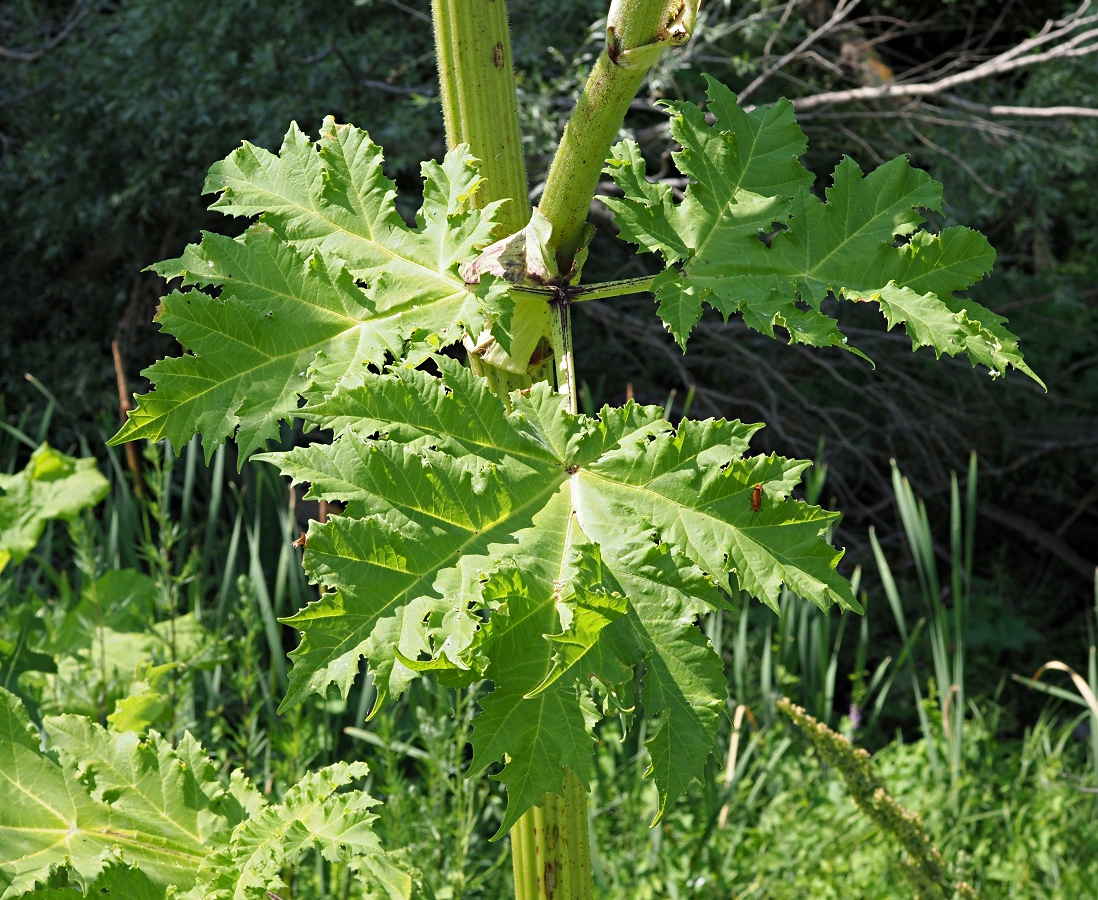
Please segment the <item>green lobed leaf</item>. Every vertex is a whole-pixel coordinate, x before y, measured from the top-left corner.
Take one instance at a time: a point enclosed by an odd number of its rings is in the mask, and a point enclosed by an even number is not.
[[[141,399],[111,444],[139,438],[169,439],[178,447],[196,433],[201,434],[207,458],[225,439],[237,438],[242,460],[278,434],[279,422],[293,419],[301,394],[329,394],[340,384],[356,384],[369,366],[404,357],[407,345],[428,343],[436,349],[482,331],[488,315],[496,335],[505,341],[511,305],[501,280],[488,276],[468,286],[456,270],[491,241],[497,202],[478,210],[469,203],[482,181],[465,145],[448,153],[443,163],[424,162],[424,198],[414,226],[408,227],[396,212],[394,184],[381,172],[382,151],[365,132],[328,119],[316,144],[292,125],[278,156],[247,143],[211,169],[205,188],[222,194],[212,207],[231,215],[261,216],[261,221],[237,240],[207,233],[181,257],[152,267],[163,277],[216,292],[176,291],[163,300],[156,319],[189,353],[160,361],[145,372],[157,388]]]
[[[570,562],[572,574],[568,581],[569,596],[560,598],[572,619],[560,634],[547,634],[543,637],[552,644],[553,668],[533,690],[524,696],[529,699],[543,692],[562,677],[583,678],[588,673],[605,683],[616,684],[631,677],[631,671],[616,656],[603,656],[602,632],[612,623],[627,612],[628,601],[620,591],[609,589],[602,564],[600,547],[592,544],[573,544],[571,548],[572,558]]]
[[[10,475],[0,473],[0,572],[8,561],[20,562],[34,549],[49,519],[71,521],[84,509],[98,504],[109,493],[109,482],[99,473],[94,458],[77,459],[62,453],[44,443],[34,451],[23,471]]]
[[[729,89],[707,77],[712,126],[694,104],[670,102],[672,134],[683,147],[675,155],[678,168],[691,178],[683,202],[674,205],[668,185],[648,184],[640,151],[628,142],[615,147],[607,169],[626,194],[623,198],[604,198],[622,228],[622,236],[650,252],[661,252],[668,266],[653,283],[660,317],[683,348],[706,302],[727,317],[739,312],[748,326],[772,337],[780,325],[793,343],[851,348],[835,321],[821,310],[822,301],[831,294],[850,300],[879,303],[889,328],[903,324],[915,348],[929,345],[937,355],[963,353],[998,376],[1012,366],[1038,380],[1019,353],[1017,338],[1004,327],[1005,320],[958,294],[991,270],[996,255],[983,235],[963,227],[951,227],[936,235],[924,230],[920,209],[941,211],[941,186],[898,157],[865,176],[851,159],[843,158],[823,201],[809,191],[814,178],[797,162],[807,146],[787,100],[745,113]]]
[[[667,807],[701,772],[714,746],[721,717],[727,715],[726,684],[721,659],[695,623],[698,614],[720,603],[708,578],[666,543],[657,544],[649,535],[636,534],[613,558],[619,561],[611,571],[612,583],[629,594],[631,605],[626,643],[639,645],[644,668],[640,696],[651,721],[647,747],[652,761],[646,774],[653,777],[659,791],[659,804],[653,824],[662,819]],[[615,638],[620,646],[624,639],[608,628],[608,637]]]
[[[334,683],[345,697],[364,657],[373,668],[380,698],[401,691],[418,670],[443,669],[488,677],[495,686],[474,726],[474,769],[508,756],[501,778],[509,786],[508,824],[545,792],[559,790],[565,767],[585,781],[595,708],[586,691],[591,676],[608,685],[630,680],[633,667],[644,661],[643,701],[660,723],[650,744],[662,808],[702,772],[725,702],[721,663],[694,623],[699,614],[726,604],[717,587],[748,590],[775,608],[784,584],[826,606],[860,609],[845,580],[835,570],[840,555],[824,539],[834,515],[787,498],[808,462],[744,456],[756,427],[722,421],[667,423],[657,407],[604,408],[598,419],[567,413],[563,399],[544,384],[511,395],[512,412],[478,378],[451,359],[436,357],[441,377],[399,366],[301,409],[306,422],[338,432],[334,442],[263,455],[295,480],[311,483],[309,497],[344,501],[345,514],[310,528],[304,564],[311,579],[335,589],[287,621],[301,630],[286,705]],[[752,512],[754,485],[764,485],[763,509]]]
[[[565,769],[571,769],[587,788],[589,763],[594,747],[593,728],[599,716],[585,688],[574,679],[557,679],[532,697],[530,693],[544,683],[552,663],[553,647],[542,635],[558,629],[559,581],[566,578],[571,543],[578,537],[567,524],[568,497],[563,492],[548,502],[543,515],[524,535],[524,551],[494,572],[484,585],[483,600],[493,610],[491,620],[476,638],[474,649],[486,666],[486,675],[496,687],[481,703],[482,713],[473,721],[471,771],[477,774],[502,758],[508,761],[498,777],[507,787],[508,805],[497,835],[503,835],[529,806],[539,804],[545,792],[561,793]],[[564,528],[555,527],[563,516],[566,521]]]
[[[72,885],[64,874],[58,878],[65,886],[36,887],[33,893],[34,900],[82,900],[86,897],[102,897],[109,894],[112,900],[164,900],[166,895],[163,887],[156,884],[138,868],[115,862],[107,866],[96,880],[85,888]]]
[[[236,820],[209,763],[193,739],[186,737],[176,750],[156,734],[143,741],[133,734],[111,734],[84,718],[68,716],[45,720],[47,732],[61,756],[60,764],[41,749],[40,738],[15,696],[0,688],[0,831],[4,836],[0,858],[0,895],[6,900],[23,894],[46,882],[53,872],[65,868],[85,891],[110,866],[137,866],[163,897],[168,884],[188,890],[207,851],[206,842],[227,836]]]
[[[394,900],[410,896],[410,878],[385,855],[372,829],[375,799],[345,786],[368,771],[363,763],[338,764],[309,775],[287,792],[282,804],[272,806],[240,772],[234,772],[226,788],[200,745],[187,733],[175,748],[153,731],[146,739],[132,733],[106,730],[86,717],[68,715],[44,720],[51,749],[43,751],[41,739],[16,696],[0,688],[0,897],[7,900],[29,893],[63,900],[106,894],[137,900],[158,900],[179,895],[195,898],[263,898],[283,885],[279,874],[315,847],[330,861],[348,865],[367,884]]]
[[[366,764],[340,762],[309,774],[287,792],[282,803],[257,810],[236,828],[230,841],[215,852],[202,867],[199,882],[200,895],[207,900],[263,900],[287,887],[281,876],[290,867],[296,866],[307,852],[318,850],[327,861],[346,865],[392,900],[410,897],[412,879],[387,858],[372,827],[377,817],[370,811],[379,803],[363,791],[340,792],[341,788],[369,773]]]
[[[107,716],[107,722],[112,731],[143,734],[159,721],[169,716],[172,709],[170,683],[174,673],[181,665],[173,662],[155,665],[145,660],[135,667],[133,680],[128,687],[127,696],[120,698],[116,703],[114,712]]]

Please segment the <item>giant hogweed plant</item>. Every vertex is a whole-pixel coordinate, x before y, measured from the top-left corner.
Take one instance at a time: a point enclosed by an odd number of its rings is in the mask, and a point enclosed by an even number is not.
[[[608,14],[606,43],[565,132],[537,210],[527,205],[504,0],[434,0],[434,19],[449,153],[423,165],[423,200],[413,225],[399,217],[380,149],[363,130],[327,119],[315,141],[292,125],[278,154],[245,144],[209,171],[213,209],[257,221],[238,239],[208,233],[179,258],[153,267],[185,288],[164,297],[157,320],[187,351],[147,370],[153,383],[113,442],[168,439],[178,446],[198,433],[208,455],[226,439],[310,486],[310,496],[345,503],[343,514],[309,528],[303,566],[323,595],[287,621],[301,632],[284,707],[333,689],[346,696],[365,659],[374,676],[379,707],[427,673],[449,684],[490,683],[472,735],[474,776],[501,764],[508,800],[501,833],[511,829],[517,897],[592,897],[585,796],[597,720],[644,708],[659,817],[703,771],[727,707],[722,661],[695,623],[745,591],[776,610],[783,585],[809,602],[861,611],[826,534],[836,515],[790,497],[809,461],[749,453],[756,425],[722,420],[667,422],[660,408],[629,403],[588,416],[577,413],[569,315],[575,303],[650,290],[661,318],[684,350],[705,304],[773,338],[855,352],[825,298],[878,304],[889,327],[903,325],[914,346],[968,358],[999,376],[1012,367],[1032,375],[1001,317],[958,294],[990,271],[995,254],[983,236],[962,226],[931,234],[921,211],[941,209],[941,186],[900,157],[865,175],[850,158],[839,163],[822,198],[800,160],[807,146],[788,102],[744,111],[728,87],[708,81],[708,116],[692,102],[668,102],[678,168],[690,181],[682,200],[648,177],[640,147],[629,141],[612,146],[630,100],[661,53],[690,39],[695,0],[615,0]],[[663,260],[656,277],[595,285],[582,282],[589,202],[604,168],[624,195],[607,199],[626,240]],[[283,452],[258,452],[296,417],[332,439]]]

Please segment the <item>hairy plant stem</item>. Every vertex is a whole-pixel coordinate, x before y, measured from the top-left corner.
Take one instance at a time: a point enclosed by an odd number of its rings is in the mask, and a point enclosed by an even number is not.
[[[571,298],[582,296],[583,289],[566,286],[577,251],[583,242],[587,212],[603,165],[633,97],[651,66],[666,48],[688,40],[699,0],[613,0],[608,17],[607,46],[595,64],[553,162],[540,208],[551,224],[551,247],[562,277],[546,294],[539,290],[515,290],[513,326],[545,316],[548,304],[548,336],[553,356],[540,360],[537,349],[529,360],[503,357],[496,346],[492,365],[475,351],[478,342],[466,341],[471,367],[505,403],[509,392],[554,375],[559,390],[566,395],[569,410],[576,412],[576,391],[569,315]],[[486,182],[473,201],[481,205],[500,199],[511,200],[501,208],[501,232],[511,235],[525,227],[530,217],[519,132],[505,0],[432,0],[441,90],[448,146],[466,143],[481,162]],[[540,805],[526,812],[511,830],[512,852],[517,900],[591,900],[593,894],[586,793],[576,773],[566,771],[561,794],[545,794]],[[592,296],[615,296],[645,288],[632,281],[595,286]]]
[[[573,772],[567,771],[565,778],[563,795],[545,794],[541,805],[529,811],[514,827],[511,832],[515,872],[516,900],[592,900],[593,896],[588,828],[586,794],[582,784]]]
[[[517,232],[527,224],[531,213],[519,128],[506,3],[502,0],[433,0],[433,14],[442,103],[448,148],[465,142],[480,161],[480,172],[487,184],[474,196],[473,201],[478,207],[502,198],[508,200],[498,214],[499,237]]]
[[[606,45],[596,61],[565,131],[549,172],[539,208],[552,225],[554,245],[560,272],[568,272],[581,242],[589,207],[607,157],[630,105],[649,70],[667,47],[679,45],[689,40],[699,0],[614,0],[608,15]]]
[[[531,214],[518,119],[506,0],[433,0],[432,6],[441,95],[448,149],[464,142],[480,161],[480,173],[486,180],[470,201],[480,207],[497,200],[507,200],[498,213],[497,238],[512,234],[526,227]],[[472,338],[466,342],[472,370],[487,380],[493,391],[506,400],[509,393],[551,376],[553,364],[539,366],[526,359],[512,359],[498,352],[493,365],[472,351],[478,340]],[[545,317],[543,302],[516,297],[515,319]]]
[[[465,142],[481,161],[486,183],[474,198],[479,205],[501,199],[511,200],[501,208],[501,229],[506,236],[524,228],[531,217],[521,147],[505,0],[432,0],[440,79],[448,147]],[[586,794],[576,775],[568,771],[563,785],[564,795],[544,794],[541,805],[526,812],[511,830],[512,857],[517,899],[591,900],[593,896]],[[490,389],[506,403],[510,392],[553,377],[555,361],[557,382],[570,391],[570,410],[575,410],[575,392],[567,298],[561,294],[550,318],[554,356],[534,364],[529,360],[505,360],[503,365],[491,365],[479,356],[467,341],[471,370],[485,378]],[[549,298],[535,294],[515,294],[514,323],[526,316],[544,316]]]

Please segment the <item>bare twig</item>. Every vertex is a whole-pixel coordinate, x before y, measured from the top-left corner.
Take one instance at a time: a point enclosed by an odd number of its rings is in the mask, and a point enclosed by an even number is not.
[[[895,82],[836,91],[822,92],[793,100],[794,107],[799,110],[808,110],[834,104],[898,98],[918,98],[947,94],[959,86],[1002,75],[1027,67],[1053,61],[1083,57],[1098,52],[1098,13],[1084,15],[1091,5],[1088,0],[1076,12],[1060,21],[1048,21],[1038,34],[972,67],[935,80],[903,83]],[[797,58],[803,50],[802,46],[783,57],[779,65],[763,73],[768,77],[778,68]]]
[[[920,132],[912,123],[908,122],[908,128],[911,134],[921,143],[935,152],[948,158],[963,170],[981,189],[994,196],[1004,198],[1009,196],[1008,192],[999,190],[988,185],[970,165],[962,158],[948,149],[934,142]]]
[[[797,0],[787,0],[781,16],[775,29],[768,38],[764,47],[763,54],[763,58],[764,66],[769,64],[773,45],[778,36],[787,23],[790,16],[797,3]]]
[[[984,516],[1019,533],[1052,553],[1070,568],[1087,578],[1093,574],[1095,563],[1084,558],[1064,541],[1034,524],[1029,518],[1009,512],[989,503],[981,502],[978,506],[978,510]]]
[[[1001,116],[1013,116],[1033,118],[1078,117],[1091,117],[1098,118],[1098,109],[1086,107],[1068,106],[1033,107],[1002,105],[986,105],[967,100],[952,94],[947,93],[942,95],[943,100],[961,109],[986,115]]]
[[[831,16],[823,25],[816,29],[791,51],[784,55],[774,64],[766,67],[751,83],[740,92],[740,102],[743,103],[751,95],[776,72],[798,57],[819,40],[836,29],[847,17],[861,0],[840,0]]]
[[[90,12],[89,8],[79,9],[82,0],[76,0],[67,20],[58,33],[44,45],[33,51],[16,50],[0,46],[0,59],[6,59],[23,62],[34,62],[61,44],[75,28]]]
[[[119,396],[120,422],[125,425],[129,412],[133,409],[133,405],[125,376],[123,363],[118,341],[113,339],[111,345]],[[135,444],[131,441],[125,444],[127,463],[132,476],[135,494],[141,499],[144,495],[141,474]]]
[[[428,23],[432,21],[430,16],[403,3],[398,0],[387,0],[388,3],[398,9],[412,16]]]
[[[435,96],[438,87],[432,83],[419,86],[404,86],[391,84],[387,82],[370,79],[359,79],[359,83],[366,87],[379,92],[403,96],[421,96],[427,98]]]

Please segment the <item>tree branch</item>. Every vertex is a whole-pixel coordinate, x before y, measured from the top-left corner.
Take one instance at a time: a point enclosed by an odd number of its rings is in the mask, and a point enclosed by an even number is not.
[[[1032,523],[1029,518],[1008,511],[986,502],[980,502],[978,506],[979,513],[989,519],[1017,532],[1050,552],[1070,568],[1085,578],[1090,578],[1093,574],[1095,567],[1094,561],[1085,559],[1064,541]]]
[[[761,74],[740,92],[739,98],[742,103],[776,72],[798,57],[821,38],[836,29],[854,9],[860,0],[840,0],[830,18],[801,42],[797,47],[781,57],[774,65],[765,67]]]
[[[1083,57],[1098,52],[1098,13],[1083,15],[1091,4],[1087,1],[1071,16],[1056,22],[1049,20],[1038,34],[973,67],[930,82],[889,83],[821,93],[791,101],[798,111],[815,109],[826,105],[893,98],[919,98],[946,94],[958,86],[1001,75],[1027,67],[1052,61]],[[775,70],[798,56],[803,51],[803,45],[785,56]],[[1020,110],[1026,107],[987,107],[979,111],[1002,109]],[[1050,107],[1049,109],[1071,110],[1080,109],[1076,107]],[[1027,113],[1012,112],[990,114],[1023,115]],[[1063,112],[1043,116],[1078,114]],[[754,82],[743,93],[747,93],[756,86]]]
[[[90,10],[86,8],[76,12],[81,3],[77,0],[70,12],[70,17],[58,33],[44,45],[36,50],[32,51],[15,50],[0,46],[0,59],[6,59],[23,62],[34,62],[61,44],[82,20],[88,15]]]
[[[985,115],[1026,117],[1032,118],[1079,117],[1098,118],[1098,109],[1086,107],[1068,106],[1034,107],[999,105],[986,105],[967,100],[956,95],[947,93],[942,95],[942,99],[948,103],[961,109]]]

